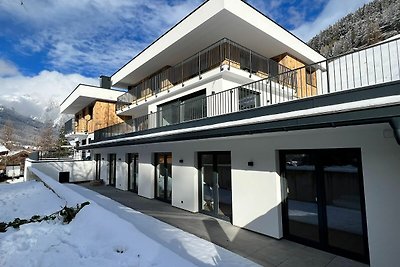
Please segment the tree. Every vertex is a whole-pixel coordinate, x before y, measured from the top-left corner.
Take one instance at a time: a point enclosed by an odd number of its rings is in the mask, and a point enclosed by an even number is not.
[[[37,141],[37,146],[43,151],[50,151],[54,150],[55,146],[55,135],[53,127],[51,123],[49,121],[45,123],[45,125],[40,132],[40,135]]]
[[[65,136],[65,127],[63,126],[62,125],[59,129],[59,133],[55,148],[57,155],[57,157],[61,158],[67,156],[69,151],[68,151],[67,147],[69,144]]]
[[[14,137],[14,127],[13,123],[9,120],[7,120],[3,127],[2,132],[3,142],[7,149],[11,150],[15,142]]]

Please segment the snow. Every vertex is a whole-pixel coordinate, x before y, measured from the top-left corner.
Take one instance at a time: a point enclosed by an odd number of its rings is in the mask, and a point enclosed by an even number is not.
[[[0,206],[1,214],[0,221],[9,221],[16,217],[23,218],[29,218],[35,214],[52,214],[67,202],[69,206],[89,200],[90,204],[80,211],[70,224],[63,224],[60,220],[22,225],[19,230],[8,229],[6,233],[0,233],[0,266],[5,267],[29,266],[33,267],[62,266],[82,266],[86,267],[103,266],[239,266],[253,266],[257,265],[248,260],[206,241],[124,206],[104,197],[99,198],[97,193],[87,190],[84,197],[74,189],[81,187],[72,185],[68,187],[58,183],[50,177],[32,168],[31,170],[45,183],[52,188],[53,192],[44,186],[42,182],[33,181],[14,184],[0,185]],[[104,199],[102,204],[107,203],[107,210],[93,200]]]
[[[34,215],[43,215],[50,214],[62,208],[66,203],[65,201],[59,198],[51,191],[45,187],[43,183],[39,183],[34,181],[23,183],[18,183],[10,185],[8,184],[0,184],[0,203],[1,209],[0,218],[0,222],[8,222],[13,220],[18,217],[22,219],[25,218],[30,218]],[[42,204],[46,203],[46,205]]]

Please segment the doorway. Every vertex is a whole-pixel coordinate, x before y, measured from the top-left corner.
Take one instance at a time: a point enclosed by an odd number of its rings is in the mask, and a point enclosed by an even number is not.
[[[95,154],[95,180],[100,180],[100,176],[101,164],[101,154]]]
[[[116,185],[116,154],[109,154],[109,185],[114,186]]]
[[[199,201],[200,205],[199,209],[204,213],[230,221],[232,221],[232,198],[231,175],[231,159],[230,152],[200,152],[199,155]]]
[[[133,192],[138,193],[138,159],[139,155],[136,153],[129,153],[128,155],[127,153],[128,173],[128,190]]]
[[[323,150],[306,150],[282,151],[280,155],[281,163],[281,172],[284,184],[283,222],[284,236],[289,239],[364,262],[368,262],[369,258],[362,171],[361,162],[361,149],[325,149]]]
[[[170,203],[172,202],[172,153],[156,153],[155,156],[155,197],[160,200]]]

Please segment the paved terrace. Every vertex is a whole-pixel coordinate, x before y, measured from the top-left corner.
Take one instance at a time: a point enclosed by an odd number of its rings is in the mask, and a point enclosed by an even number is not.
[[[72,184],[71,188],[85,196],[85,188],[99,193],[97,201],[94,199],[97,203],[107,209],[107,206],[102,205],[105,196],[114,200],[125,206],[141,212],[211,242],[264,266],[297,267],[311,267],[315,266],[338,267],[359,267],[367,265],[339,256],[315,249],[283,239],[278,240],[250,231],[236,227],[225,221],[221,220],[199,213],[192,213],[173,207],[167,203],[138,196],[137,194],[128,191],[124,191],[108,186],[92,185],[88,183],[81,184],[81,187]]]

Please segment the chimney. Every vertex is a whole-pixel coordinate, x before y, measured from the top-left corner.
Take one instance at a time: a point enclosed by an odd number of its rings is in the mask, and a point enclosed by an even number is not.
[[[102,75],[101,77],[100,75],[100,87],[103,88],[107,89],[111,89],[111,77],[106,76]]]

